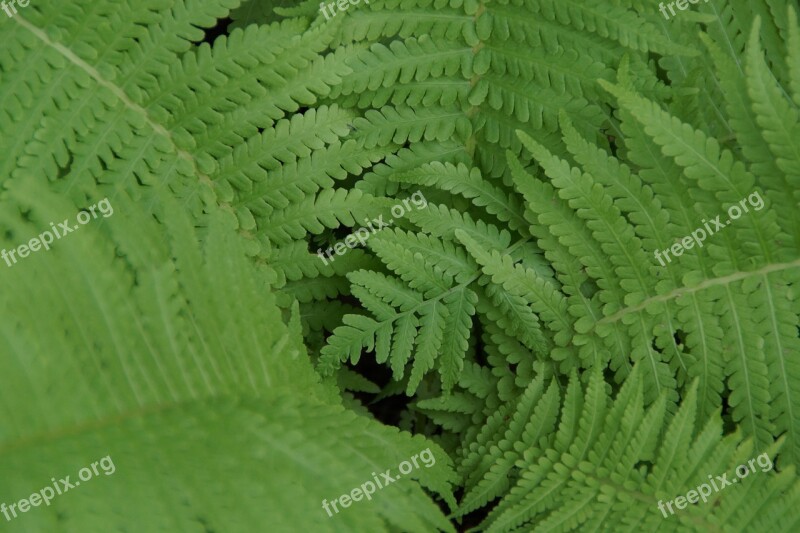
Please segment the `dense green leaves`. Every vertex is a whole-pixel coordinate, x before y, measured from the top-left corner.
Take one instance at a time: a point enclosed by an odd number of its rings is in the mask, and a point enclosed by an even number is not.
[[[115,215],[96,227],[86,226],[50,251],[1,271],[4,288],[2,342],[3,349],[2,474],[1,501],[13,502],[48,484],[51,476],[64,477],[110,454],[117,472],[63,495],[48,509],[37,509],[9,524],[10,530],[71,531],[124,531],[134,523],[143,531],[194,529],[199,522],[216,529],[255,530],[269,523],[279,530],[385,529],[388,524],[418,531],[449,527],[443,515],[412,480],[375,495],[374,505],[338,517],[334,523],[320,507],[323,499],[330,500],[371,478],[370,472],[392,467],[430,446],[437,458],[436,468],[419,470],[419,483],[452,501],[449,459],[437,446],[342,409],[334,389],[322,385],[309,363],[300,336],[284,326],[269,285],[269,274],[248,261],[228,218],[218,211],[207,217],[209,228],[202,249],[189,221],[175,201],[166,197],[156,211],[163,224],[137,210],[135,202],[118,195],[113,201]],[[4,202],[3,222],[23,234],[75,208],[37,183],[20,184]],[[21,219],[14,206],[28,208],[32,222]],[[297,485],[297,479],[316,480],[312,490]],[[115,247],[126,261],[114,260]]]
[[[800,527],[800,485],[793,479],[800,451],[800,37],[796,9],[783,0],[709,0],[665,18],[654,3],[594,0],[374,0],[355,3],[327,19],[313,2],[238,0],[36,0],[12,17],[0,16],[0,241],[9,250],[106,196],[116,212],[10,267],[0,263],[4,295],[0,333],[0,503],[17,501],[48,481],[111,454],[118,471],[5,525],[23,531],[211,531],[431,531],[436,530],[539,531],[792,531]],[[320,506],[429,447],[437,462],[330,517]],[[759,455],[776,466],[666,517],[657,506]]]

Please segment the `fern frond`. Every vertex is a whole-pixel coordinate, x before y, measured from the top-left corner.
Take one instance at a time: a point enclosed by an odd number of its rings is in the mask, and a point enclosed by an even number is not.
[[[749,483],[757,484],[761,491],[755,492],[746,483],[715,494],[712,498],[716,506],[692,506],[665,518],[659,510],[659,500],[670,499],[707,480],[705,468],[699,468],[711,457],[718,459],[723,471],[731,469],[748,458],[753,449],[737,435],[721,438],[721,421],[699,430],[696,418],[696,387],[692,387],[675,415],[668,422],[663,420],[665,405],[663,397],[645,412],[641,403],[641,373],[636,368],[615,400],[611,401],[599,371],[593,371],[584,390],[572,379],[556,437],[527,453],[520,477],[490,514],[483,526],[488,531],[506,531],[522,526],[543,529],[568,530],[588,526],[603,529],[614,524],[632,524],[649,529],[668,520],[675,531],[691,531],[707,523],[732,526],[747,512],[731,512],[731,507],[721,502],[733,499],[753,512],[774,496],[787,503],[794,497],[784,478],[771,472],[754,474]],[[743,502],[739,497],[744,489],[754,499]],[[612,450],[623,455],[607,455]],[[679,450],[691,450],[688,456]]]

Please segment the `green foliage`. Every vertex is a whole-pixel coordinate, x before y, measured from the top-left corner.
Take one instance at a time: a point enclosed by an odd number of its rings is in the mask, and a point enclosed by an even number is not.
[[[53,531],[254,531],[319,531],[548,530],[790,531],[800,526],[794,470],[800,458],[800,38],[796,10],[781,0],[710,0],[665,21],[651,2],[590,0],[370,0],[326,20],[312,1],[168,0],[37,0],[13,17],[0,16],[0,217],[7,250],[106,196],[117,212],[9,269],[0,264],[4,293],[0,356],[4,408],[0,428],[0,501],[14,501],[104,455],[113,455],[118,471],[6,525],[11,529]],[[665,519],[656,506],[763,452],[776,460],[776,468]],[[438,462],[329,518],[320,506],[430,446]],[[765,203],[662,264],[656,257],[757,191]],[[380,216],[393,221],[358,247],[324,261],[317,255]],[[418,191],[427,202],[398,216],[391,209]]]
[[[85,226],[51,251],[2,270],[4,291],[2,330],[3,420],[1,501],[12,502],[46,486],[53,475],[63,477],[105,455],[111,455],[117,468],[112,478],[95,479],[58,498],[50,510],[38,509],[6,525],[13,531],[124,531],[133,523],[140,531],[191,530],[202,524],[214,530],[253,531],[267,523],[281,532],[301,528],[323,531],[449,528],[446,519],[420,488],[409,480],[376,493],[374,504],[331,520],[321,508],[322,499],[332,499],[429,446],[435,450],[437,468],[418,470],[420,484],[452,500],[447,456],[437,446],[343,409],[334,388],[322,385],[309,362],[300,336],[285,327],[270,289],[270,273],[247,260],[242,245],[232,230],[233,219],[217,211],[207,216],[208,230],[203,248],[178,203],[168,197],[155,211],[162,224],[137,209],[137,202],[119,195],[113,199],[115,215],[96,228]],[[20,234],[32,233],[48,219],[69,213],[76,207],[34,182],[16,184],[3,204],[3,222]],[[24,207],[31,221],[22,219],[18,208]]]
[[[504,494],[483,525],[487,531],[509,531],[529,521],[539,530],[579,530],[599,524],[618,524],[649,532],[664,527],[671,531],[746,530],[771,530],[785,525],[779,511],[797,504],[797,493],[786,490],[794,483],[794,465],[775,477],[763,476],[764,468],[747,475],[737,493],[727,487],[714,492],[707,503],[693,505],[666,518],[656,504],[709,481],[707,472],[729,473],[754,455],[752,441],[742,442],[738,433],[722,438],[722,423],[716,414],[704,423],[697,422],[697,386],[691,386],[675,415],[667,418],[665,394],[648,408],[643,408],[643,381],[637,365],[612,402],[600,371],[593,370],[584,388],[573,373],[562,399],[555,381],[545,388],[542,380],[534,380],[517,403],[504,433],[487,440],[488,431],[472,442],[462,465],[469,465],[470,475],[461,512],[485,504],[488,499]],[[765,453],[772,455],[780,447],[780,442]],[[705,505],[717,508],[710,514]]]
[[[270,264],[310,231],[354,223],[352,203],[365,196],[359,190],[331,189],[332,182],[371,159],[351,141],[336,144],[352,114],[332,106],[284,117],[327,85],[319,80],[337,71],[314,51],[324,39],[321,33],[297,34],[308,25],[299,20],[234,31],[211,46],[191,43],[239,2],[179,2],[165,18],[152,16],[170,3],[152,0],[144,3],[111,2],[35,3],[13,20],[3,16],[0,90],[3,153],[2,242],[8,250],[106,196],[115,210],[113,217],[94,222],[0,272],[3,294],[0,360],[4,408],[0,417],[0,502],[13,503],[70,474],[109,454],[117,467],[112,477],[101,476],[3,525],[8,531],[213,531],[300,530],[327,531],[453,530],[430,493],[453,505],[451,459],[435,444],[345,408],[335,386],[319,381],[300,335],[299,311],[295,305],[286,325],[273,287],[297,276]],[[374,494],[373,501],[330,518],[320,506],[429,447],[437,462]],[[258,182],[280,164],[283,182],[265,195]],[[268,214],[274,222],[266,235],[260,225]]]

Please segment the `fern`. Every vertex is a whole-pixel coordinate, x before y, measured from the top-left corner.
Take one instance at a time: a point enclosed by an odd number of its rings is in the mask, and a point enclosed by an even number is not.
[[[800,278],[800,40],[796,9],[779,0],[709,0],[666,20],[650,2],[592,0],[370,0],[326,18],[314,2],[238,0],[37,1],[0,21],[0,194],[3,247],[14,248],[48,226],[107,196],[118,213],[1,273],[6,291],[0,335],[4,416],[0,431],[3,480],[0,501],[16,501],[50,479],[110,453],[119,471],[6,525],[12,529],[45,531],[188,530],[274,531],[795,530],[800,522],[794,473],[800,452],[800,325],[797,289]],[[438,461],[330,519],[319,505],[427,448]],[[756,456],[767,454],[777,466],[666,518],[657,506]],[[662,265],[656,256],[755,192],[764,203]],[[378,218],[392,221],[359,246],[323,261],[321,253]],[[393,207],[418,192],[427,205],[395,215]]]
[[[375,496],[375,506],[339,517],[335,527],[319,504],[361,484],[374,471],[392,466],[431,444],[343,409],[334,388],[321,385],[306,357],[301,338],[281,324],[280,312],[269,289],[268,273],[247,261],[241,244],[220,210],[209,215],[205,244],[199,248],[191,223],[174,199],[164,197],[157,212],[162,224],[136,209],[136,202],[120,195],[113,200],[118,214],[96,231],[88,226],[45,255],[3,271],[4,297],[2,329],[4,397],[2,501],[12,502],[47,484],[51,476],[72,473],[98,456],[112,455],[117,470],[112,479],[101,479],[62,496],[53,508],[23,515],[10,525],[14,529],[107,531],[124,529],[134,522],[143,532],[164,529],[189,530],[201,523],[213,529],[254,530],[269,522],[281,531],[302,527],[326,530],[399,527],[421,531],[450,528],[441,512],[412,481]],[[3,207],[3,223],[23,235],[53,216],[75,208],[39,183],[15,184]],[[436,447],[437,468],[419,470],[419,483],[451,499],[447,456]],[[21,207],[27,208],[35,225],[19,216]],[[311,493],[297,482],[315,480]],[[20,402],[31,393],[38,399]]]
[[[507,531],[527,524],[536,530],[575,530],[610,523],[637,530],[657,530],[665,519],[657,504],[708,481],[706,472],[731,472],[744,458],[753,456],[753,445],[736,434],[721,438],[722,423],[717,415],[701,425],[697,419],[697,387],[692,385],[674,416],[665,421],[666,400],[663,395],[647,409],[643,408],[643,381],[637,367],[630,375],[614,400],[610,401],[601,373],[593,370],[584,389],[572,375],[563,400],[562,413],[557,412],[559,393],[553,382],[544,393],[543,383],[534,381],[520,399],[505,435],[491,447],[486,461],[476,469],[474,477],[480,479],[466,500],[483,503],[510,483],[506,476],[511,467],[517,471],[511,488],[502,490],[503,497],[484,523],[487,531]],[[794,473],[793,467],[774,477],[753,474],[737,491],[718,490],[710,498],[711,511],[703,505],[693,506],[666,517],[670,531],[691,531],[733,528],[751,530],[778,527],[782,520],[766,510],[795,505],[796,492],[789,491]],[[759,512],[749,512],[739,508],[746,496],[748,508]],[[531,398],[537,398],[537,409],[531,412]],[[774,453],[781,444],[777,443],[766,453]],[[554,434],[549,429],[558,424]]]
[[[646,405],[666,397],[665,410],[673,414],[695,380],[701,417],[710,417],[724,401],[731,406],[730,416],[760,451],[781,434],[788,438],[780,459],[792,464],[796,455],[796,370],[786,355],[798,352],[797,311],[791,291],[799,264],[794,243],[796,195],[791,183],[796,104],[762,58],[756,21],[744,54],[747,94],[734,87],[733,72],[711,34],[701,38],[711,49],[719,79],[730,87],[727,124],[740,129],[750,144],[729,151],[700,127],[689,124],[638,91],[632,83],[633,61],[620,62],[617,85],[600,80],[620,110],[608,118],[619,133],[616,150],[630,158],[629,164],[608,153],[604,144],[573,125],[578,119],[563,111],[559,119],[563,144],[554,143],[553,136],[518,131],[519,144],[499,142],[508,149],[506,166],[489,164],[465,145],[474,162],[424,162],[416,169],[399,169],[388,179],[458,195],[471,204],[466,214],[454,216],[443,204],[411,217],[426,245],[411,244],[404,233],[387,233],[370,248],[413,290],[426,285],[417,298],[419,308],[467,287],[479,296],[477,311],[497,326],[488,341],[500,350],[498,377],[505,374],[527,355],[511,355],[520,350],[555,363],[560,374],[609,362],[618,383],[627,380],[633,362],[639,361]],[[684,235],[754,191],[763,191],[769,206],[739,220],[740,224],[663,268],[644,251],[666,249]],[[501,494],[504,469],[482,487],[482,499],[466,495],[467,512]],[[365,178],[366,190],[392,192],[372,175]],[[523,393],[524,380],[513,387],[500,395],[507,400]],[[322,352],[323,358],[345,360],[330,343]],[[752,109],[749,131],[734,117]],[[560,89],[586,96],[584,87],[563,85]],[[795,15],[790,11],[788,34],[796,34]],[[463,245],[476,265],[458,258]],[[453,387],[453,380],[442,381],[443,398]],[[444,328],[442,336],[458,338],[462,333]],[[426,233],[443,241],[439,245],[424,237]],[[495,173],[502,173],[502,183],[490,180]],[[548,263],[555,271],[545,273],[540,265]],[[686,206],[684,190],[696,207]],[[337,328],[329,342],[334,343],[341,333]],[[503,230],[511,232],[512,239],[501,238]],[[478,231],[473,216],[485,224]],[[467,427],[457,433],[476,435]],[[394,248],[382,243],[394,239]],[[420,366],[430,368],[429,357]],[[790,49],[787,63],[795,61]],[[467,344],[462,355],[469,360]]]
[[[539,359],[557,362],[559,373],[609,362],[618,382],[624,381],[634,361],[642,361],[645,399],[649,403],[666,393],[668,412],[675,412],[677,400],[695,378],[699,380],[700,410],[707,417],[729,396],[733,419],[759,448],[784,431],[794,435],[797,377],[785,354],[797,352],[797,331],[782,325],[797,324],[797,308],[785,296],[799,265],[793,243],[791,217],[779,218],[771,207],[749,213],[733,227],[663,268],[644,251],[664,249],[728,206],[760,189],[775,204],[793,201],[790,173],[757,183],[749,166],[765,159],[755,147],[739,152],[724,150],[712,136],[678,118],[629,86],[631,62],[622,62],[619,77],[622,83],[599,82],[619,103],[620,152],[630,153],[632,168],[576,129],[567,111],[560,116],[564,144],[550,148],[520,130],[519,140],[537,166],[526,166],[527,157],[512,150],[507,153],[509,178],[495,184],[476,167],[460,163],[424,163],[416,169],[389,176],[404,185],[439,189],[465,198],[484,225],[479,232],[468,216],[453,217],[442,204],[410,217],[421,233],[387,232],[370,244],[387,267],[416,292],[416,309],[423,310],[467,289],[478,295],[477,313],[486,315],[502,331]],[[797,120],[792,101],[784,97],[760,55],[756,23],[746,52],[750,105],[756,113],[769,102],[775,116],[785,117],[785,125],[753,119],[755,127],[769,126],[773,132],[792,132]],[[758,138],[789,171],[793,155],[790,137],[765,132]],[[326,365],[349,356],[335,347],[344,330],[336,329],[322,355]],[[464,336],[441,320],[425,322],[426,335],[438,339],[428,328],[441,328],[444,339]],[[414,393],[419,369],[431,368],[431,356],[413,361],[408,393]],[[687,211],[680,196],[685,189],[697,206]],[[387,313],[378,323],[390,326],[399,315]],[[796,454],[797,439],[789,437],[786,454]],[[441,381],[443,392],[451,391],[454,380]],[[512,232],[513,239],[500,238],[504,229]],[[463,343],[460,357],[468,357],[467,344]],[[442,375],[452,372],[442,359]],[[554,273],[540,268],[549,261]],[[703,37],[709,46],[716,47],[710,37]],[[723,340],[722,330],[735,333]],[[465,260],[460,245],[470,253]],[[505,353],[512,348],[503,340]]]
[[[301,19],[235,30],[210,45],[197,43],[206,29],[240,2],[178,2],[163,16],[152,15],[166,3],[40,2],[1,24],[5,49],[0,60],[3,155],[3,246],[13,248],[53,220],[71,218],[92,199],[108,196],[117,216],[61,240],[58,247],[2,271],[4,292],[1,361],[3,369],[2,502],[14,502],[49,483],[51,477],[71,474],[98,457],[112,455],[117,469],[112,479],[97,480],[5,525],[11,530],[65,531],[188,530],[196,529],[250,531],[269,525],[276,530],[453,530],[424,487],[453,504],[450,459],[432,442],[379,424],[371,415],[344,408],[336,386],[321,383],[308,359],[296,305],[285,327],[274,286],[299,277],[295,266],[282,268],[280,262],[308,232],[355,222],[350,204],[362,193],[330,186],[371,159],[350,142],[340,142],[353,115],[334,106],[289,115],[330,88],[317,77],[336,79],[337,68],[316,53],[325,32],[296,36],[306,25]],[[372,505],[330,519],[320,505],[429,446],[438,464],[376,494]],[[258,190],[265,170],[282,166],[284,184]],[[299,182],[291,178],[312,164],[324,170]],[[275,221],[264,234],[264,216]]]

